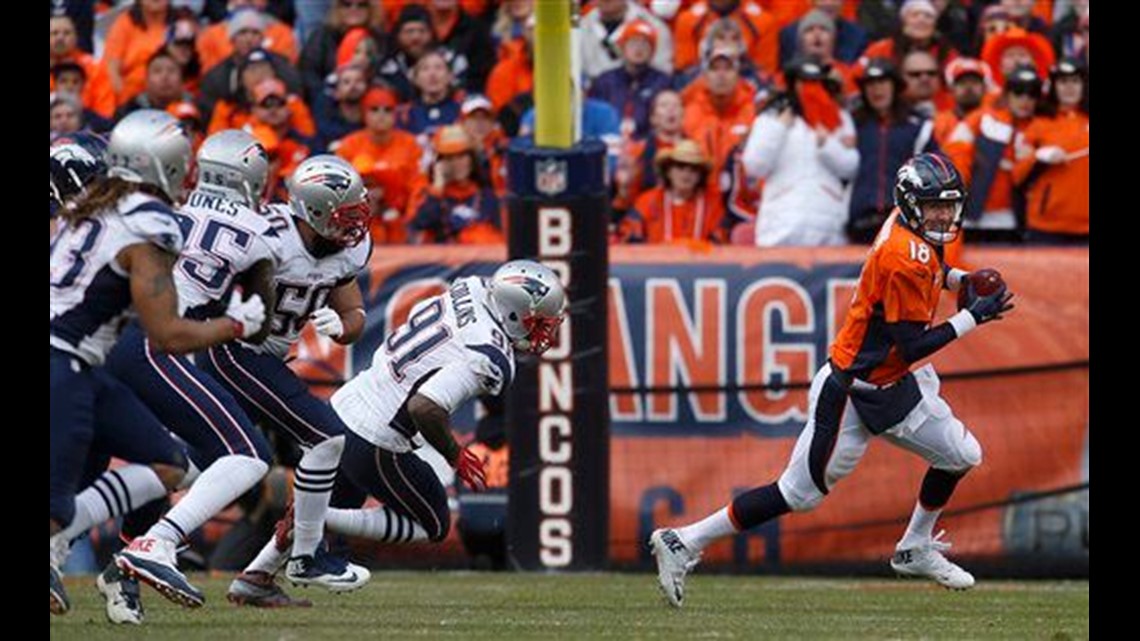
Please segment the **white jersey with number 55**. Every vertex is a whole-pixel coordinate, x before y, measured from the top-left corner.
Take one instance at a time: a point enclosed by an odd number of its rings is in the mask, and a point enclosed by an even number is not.
[[[423,441],[405,409],[408,399],[417,392],[452,413],[468,400],[486,395],[498,395],[508,387],[514,376],[515,365],[513,350],[495,314],[493,304],[483,278],[469,277],[455,280],[447,293],[416,304],[406,322],[390,334],[374,355],[371,367],[354,378],[333,396],[332,405],[351,430],[376,446],[395,452],[406,452],[419,446]]]

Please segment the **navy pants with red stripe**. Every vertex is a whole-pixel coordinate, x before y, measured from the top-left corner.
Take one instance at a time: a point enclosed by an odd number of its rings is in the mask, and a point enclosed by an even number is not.
[[[195,358],[201,369],[226,388],[248,414],[264,426],[275,430],[302,446],[310,447],[345,433],[347,429],[335,411],[324,401],[312,395],[308,387],[281,359],[271,355],[258,353],[238,343],[227,343],[210,349]]]
[[[432,542],[444,541],[450,531],[451,519],[446,490],[432,466],[413,452],[395,453],[376,446],[349,430],[346,436],[346,445],[331,502],[333,507],[348,509],[360,508],[368,496],[373,497],[395,512],[413,520],[423,527]]]
[[[203,468],[219,458],[233,455],[253,457],[270,463],[271,451],[265,435],[255,426],[246,413],[226,388],[184,356],[175,356],[159,352],[152,347],[138,324],[134,323],[125,330],[106,362],[108,370],[132,389],[169,430],[186,442],[194,450],[196,463],[201,463]]]

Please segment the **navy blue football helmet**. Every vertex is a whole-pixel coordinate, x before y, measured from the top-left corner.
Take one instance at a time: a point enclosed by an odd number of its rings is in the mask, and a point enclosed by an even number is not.
[[[107,175],[108,167],[106,160],[107,142],[100,136],[90,133],[75,133],[58,136],[49,143],[49,209],[53,211],[86,192],[88,186]]]
[[[939,154],[923,153],[914,157],[902,165],[896,174],[895,203],[900,211],[901,218],[907,226],[930,242],[941,245],[952,242],[956,238],[961,226],[963,210],[967,194],[962,178],[950,160]],[[927,220],[923,206],[932,202],[947,202],[954,205],[954,215],[949,225]]]

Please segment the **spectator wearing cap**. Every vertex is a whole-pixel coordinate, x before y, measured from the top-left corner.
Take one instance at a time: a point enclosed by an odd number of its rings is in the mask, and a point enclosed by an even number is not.
[[[377,212],[381,218],[373,225],[373,237],[378,243],[403,243],[407,238],[404,213],[408,206],[409,195],[417,183],[426,182],[421,174],[422,149],[413,135],[396,128],[398,97],[391,89],[375,87],[368,90],[361,101],[364,123],[364,128],[349,135],[330,146],[334,153],[351,163],[361,174],[370,189],[383,192],[375,194],[384,205]]]
[[[845,96],[853,96],[858,92],[854,80],[855,69],[835,56],[836,46],[836,24],[831,15],[819,9],[815,9],[808,13],[797,23],[798,27],[795,54],[797,58],[811,57],[820,61],[827,67],[829,73],[835,81],[839,83]]]
[[[635,205],[619,226],[619,234],[625,242],[656,244],[675,244],[704,243],[723,240],[721,222],[723,211],[712,180],[713,172],[712,162],[697,142],[685,139],[669,149],[659,151],[655,160],[659,185],[640,195]]]
[[[275,79],[284,84],[293,127],[305,137],[315,137],[316,129],[310,109],[284,78],[278,76],[272,57],[274,55],[259,49],[251,53],[246,64],[242,67],[238,76],[239,89],[235,93],[233,98],[219,101],[216,105],[209,121],[208,133],[212,134],[224,129],[235,129],[242,128],[250,118],[263,82],[268,79]],[[222,64],[213,71],[219,71],[226,63]]]
[[[417,244],[498,244],[503,242],[500,219],[500,203],[491,186],[489,179],[482,173],[473,142],[461,126],[442,127],[433,138],[434,159],[429,168],[431,182],[420,189],[413,202],[409,231],[412,241]]]
[[[954,101],[953,107],[946,109],[939,109],[934,118],[934,136],[939,145],[945,147],[952,133],[959,123],[982,106],[992,86],[989,68],[984,62],[974,58],[960,57],[948,64],[945,73],[945,80]]]
[[[651,103],[655,95],[671,86],[671,78],[650,66],[656,44],[656,32],[647,21],[635,20],[624,27],[618,41],[625,62],[623,66],[603,73],[590,86],[589,95],[614,107],[621,114],[623,137],[643,139],[649,131],[649,113]]]
[[[684,128],[685,135],[699,144],[713,164],[714,175],[719,175],[728,159],[732,149],[747,137],[750,125],[756,114],[754,103],[755,88],[741,78],[738,51],[726,48],[714,49],[706,63],[703,75],[681,93],[685,105]]]
[[[58,66],[67,63],[78,65],[82,70],[84,77],[83,91],[80,95],[83,107],[105,118],[110,118],[114,112],[116,104],[115,94],[105,65],[79,48],[76,29],[72,19],[66,15],[49,17],[49,93],[56,91],[55,76],[50,72]]]
[[[443,51],[434,51],[426,54],[419,59],[413,69],[413,81],[415,89],[415,96],[406,110],[401,113],[397,123],[400,128],[420,137],[421,143],[426,148],[428,139],[441,127],[456,123],[459,119],[461,103],[461,92],[457,91],[454,85],[454,78]]]
[[[286,181],[302,161],[311,155],[314,143],[312,138],[296,131],[292,110],[300,101],[291,102],[284,83],[275,78],[268,78],[260,82],[254,89],[250,118],[242,127],[261,142],[270,158],[270,177],[268,194],[277,200],[288,200]]]
[[[168,28],[172,23],[175,15],[171,8],[171,0],[135,0],[131,7],[116,18],[106,37],[103,56],[116,97],[117,104],[122,105],[142,91],[145,85],[146,66],[152,55],[166,44]]]
[[[383,15],[378,3],[371,0],[334,0],[325,24],[311,32],[305,42],[300,57],[300,71],[303,81],[306,95],[311,101],[322,93],[326,85],[326,80],[337,70],[337,55],[340,44],[347,33],[354,28],[367,28],[377,43],[386,43],[382,30]]]
[[[900,65],[906,53],[917,49],[927,51],[933,55],[940,69],[959,54],[937,27],[940,14],[932,0],[905,0],[899,9],[900,25],[899,30],[891,37],[881,39],[870,44],[865,51],[861,60],[861,64],[872,58],[890,58],[896,65]]]
[[[797,245],[802,247],[846,244],[845,225],[848,218],[846,183],[855,177],[860,162],[853,121],[837,102],[838,88],[823,65],[816,59],[804,58],[792,62],[784,71],[787,93],[772,99],[755,120],[742,157],[750,177],[765,180],[756,229],[756,245],[761,246]]]
[[[205,113],[211,113],[222,100],[234,104],[244,104],[249,91],[263,78],[269,76],[276,77],[283,81],[291,94],[298,95],[302,92],[302,80],[296,69],[283,57],[256,46],[257,40],[247,31],[234,40],[234,49],[230,58],[214,67],[201,81],[200,105]],[[247,76],[251,77],[253,81],[247,82]]]
[[[322,150],[327,149],[330,144],[364,127],[364,115],[362,100],[369,87],[366,70],[361,66],[350,64],[338,69],[336,76],[336,81],[331,95],[323,95],[316,101],[315,114],[317,120],[318,138],[315,149]]]
[[[96,0],[50,0],[49,19],[59,17],[66,17],[70,19],[77,34],[77,45],[80,50],[89,54],[95,53],[93,36],[95,24]]]
[[[1068,245],[1088,245],[1090,198],[1088,69],[1078,58],[1061,60],[1051,71],[1048,91],[1042,102],[1041,113],[1025,130],[1021,142],[1016,146],[1017,158],[1013,171],[1013,182],[1025,193],[1026,207],[1025,241],[1035,244]]]
[[[77,97],[69,93],[58,92],[49,95],[49,140],[57,135],[74,133],[84,129],[83,110],[82,105]]]
[[[699,47],[709,26],[719,18],[730,18],[738,23],[744,36],[745,46],[748,55],[764,72],[773,73],[778,69],[778,34],[780,26],[775,16],[754,0],[708,0],[695,3],[680,13],[674,25],[675,49],[674,61],[676,69],[684,69],[698,62]]]
[[[812,20],[816,26],[830,27],[831,35],[834,42],[833,50],[835,59],[850,64],[857,61],[868,43],[866,31],[856,23],[843,18],[841,12],[843,5],[843,0],[812,0],[813,9],[797,21],[780,30],[780,66],[787,64],[800,50],[803,33],[812,26]],[[809,25],[804,25],[805,20],[809,20]],[[815,14],[822,14],[823,19]]]
[[[1016,158],[1015,147],[1024,131],[1033,120],[1041,94],[1042,82],[1034,65],[1019,66],[1009,74],[1001,95],[993,104],[985,106],[966,117],[951,134],[945,150],[960,172],[969,189],[964,211],[964,226],[968,231],[967,238],[983,242],[1017,242],[1020,238],[1018,223],[1021,205],[1015,197],[1011,172]]]
[[[994,81],[999,87],[1004,84],[1006,75],[1019,66],[1034,65],[1039,77],[1044,77],[1055,62],[1055,56],[1051,46],[1045,37],[1036,33],[1031,33],[1017,27],[1011,27],[1004,32],[987,40],[980,57],[990,66]]]
[[[580,49],[583,73],[589,83],[606,71],[621,67],[624,63],[619,40],[626,25],[638,20],[649,24],[657,35],[657,39],[651,66],[663,73],[669,74],[673,72],[673,39],[668,26],[643,6],[632,0],[598,0],[593,9],[580,19]]]
[[[257,30],[261,36],[260,46],[289,60],[293,64],[297,64],[299,57],[299,48],[292,28],[266,12],[268,4],[267,0],[229,0],[226,4],[227,15],[225,20],[202,30],[197,39],[197,51],[204,71],[208,71],[216,65],[222,62],[232,54],[233,46],[232,42],[237,32],[243,29]]]
[[[624,140],[615,175],[613,209],[618,218],[627,210],[631,208],[640,194],[657,186],[657,174],[655,170],[655,161],[658,153],[668,150],[684,138],[684,107],[680,94],[671,90],[664,90],[657,94],[652,101],[649,119],[650,125],[650,134],[644,140]]]
[[[706,31],[700,46],[701,56],[698,63],[684,69],[679,69],[674,75],[674,88],[680,91],[685,89],[701,76],[704,70],[704,62],[715,49],[728,48],[738,51],[739,75],[754,86],[759,87],[767,84],[771,75],[760,71],[748,55],[743,32],[739,24],[731,18],[721,18],[714,21]]]
[[[478,94],[472,94],[465,99],[461,108],[460,124],[471,139],[479,157],[480,166],[484,174],[489,177],[495,193],[501,198],[506,195],[506,156],[509,140],[496,120],[492,104],[486,97]]]
[[[848,235],[852,242],[865,244],[871,242],[894,207],[895,176],[899,168],[912,157],[921,153],[940,151],[933,137],[932,121],[914,110],[903,97],[904,81],[893,63],[886,59],[871,59],[858,80],[859,100],[853,115],[856,132],[856,143],[860,159],[858,171],[853,181],[848,223]]]
[[[496,50],[491,39],[489,30],[486,25],[473,19],[460,5],[459,0],[427,0],[426,5],[428,9],[436,42],[451,51],[461,54],[466,58],[467,68],[461,72],[454,70],[468,92],[478,92],[483,90],[488,76],[496,60]]]
[[[182,68],[168,48],[164,48],[155,53],[147,65],[146,84],[143,92],[119,108],[114,116],[116,121],[139,109],[153,109],[164,110],[173,103],[192,100],[193,96],[184,90]]]

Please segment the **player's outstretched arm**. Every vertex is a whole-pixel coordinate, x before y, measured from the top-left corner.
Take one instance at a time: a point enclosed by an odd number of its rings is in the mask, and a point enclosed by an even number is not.
[[[329,296],[328,303],[329,308],[337,314],[342,326],[341,334],[331,337],[338,343],[344,345],[355,343],[361,336],[365,327],[366,315],[363,298],[358,282],[354,278],[349,282],[342,284],[334,289]]]
[[[240,275],[238,282],[244,291],[260,298],[266,310],[273,310],[276,306],[276,289],[274,285],[274,274],[276,267],[272,259],[267,258],[258,261],[250,268]],[[261,344],[267,339],[272,329],[272,323],[263,323],[259,330],[249,336],[245,341],[254,344]]]
[[[265,318],[264,305],[256,294],[243,302],[236,292],[227,309],[225,317],[204,322],[190,321],[179,316],[177,291],[173,283],[172,270],[176,257],[148,243],[125,247],[118,255],[118,261],[129,273],[132,302],[143,328],[152,344],[161,352],[177,354],[192,352],[237,338],[245,338],[260,330]]]

